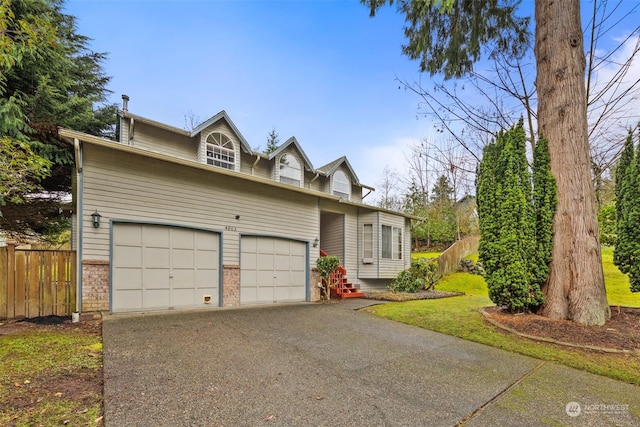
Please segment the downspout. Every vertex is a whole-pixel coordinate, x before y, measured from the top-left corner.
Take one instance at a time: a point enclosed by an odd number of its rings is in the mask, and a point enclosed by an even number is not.
[[[260,155],[258,154],[256,154],[256,161],[252,164],[251,171],[251,175],[254,176],[255,176],[255,168],[259,162],[260,158]]]
[[[360,220],[360,211],[359,207],[356,207],[356,267],[357,283],[359,287],[360,268],[361,262],[361,256],[362,254],[360,248],[360,242],[362,237],[361,233]]]
[[[128,145],[133,146],[134,146],[134,128],[135,122],[133,118],[133,117],[130,118],[129,131],[129,138]]]
[[[319,173],[316,172],[315,176],[309,181],[309,185],[308,188],[311,189],[311,184],[319,177]]]
[[[380,216],[380,211],[377,211],[376,230],[377,230],[376,245],[376,259],[377,275],[377,279],[380,279],[380,258],[381,246],[380,235],[381,231]]]
[[[77,205],[76,222],[77,234],[76,249],[77,247],[76,268],[77,294],[76,297],[76,311],[82,312],[82,293],[83,285],[82,281],[83,239],[83,220],[84,216],[83,207],[83,165],[82,146],[80,142],[77,138],[74,138],[74,147],[76,167],[77,185],[76,191]]]

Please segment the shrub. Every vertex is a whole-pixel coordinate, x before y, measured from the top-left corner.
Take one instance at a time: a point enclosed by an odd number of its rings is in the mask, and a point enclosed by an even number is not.
[[[337,269],[340,264],[340,259],[336,256],[325,256],[317,259],[316,264],[319,273],[322,279],[323,285],[322,290],[324,295],[323,296],[324,299],[329,300],[330,298],[330,289],[334,284],[331,283],[330,278],[331,274]]]
[[[433,288],[437,282],[437,261],[420,258],[418,259],[412,259],[410,268],[399,273],[388,288],[389,290],[397,292],[407,292],[411,293],[426,289],[433,289]]]

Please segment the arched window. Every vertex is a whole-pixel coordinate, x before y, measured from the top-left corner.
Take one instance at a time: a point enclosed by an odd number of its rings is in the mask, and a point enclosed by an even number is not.
[[[351,183],[346,173],[342,171],[338,170],[333,175],[333,194],[342,198],[342,199],[350,200],[351,188]]]
[[[280,157],[279,164],[279,172],[280,182],[296,186],[300,186],[301,182],[301,169],[300,164],[294,156],[286,154],[284,154]]]
[[[232,170],[235,170],[235,152],[234,145],[230,138],[223,134],[218,132],[214,132],[207,137],[206,142],[206,160],[207,164],[216,166]]]

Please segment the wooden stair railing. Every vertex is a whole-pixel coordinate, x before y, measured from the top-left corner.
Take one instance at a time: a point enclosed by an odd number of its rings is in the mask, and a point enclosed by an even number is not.
[[[350,282],[347,277],[347,270],[343,265],[339,265],[334,273],[331,274],[329,280],[333,285],[330,289],[330,293],[332,297],[341,298],[362,298],[366,295],[362,292]],[[329,256],[326,252],[320,249],[320,256]]]

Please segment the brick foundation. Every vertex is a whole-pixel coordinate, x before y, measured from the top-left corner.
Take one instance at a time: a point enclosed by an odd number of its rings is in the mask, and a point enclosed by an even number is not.
[[[109,262],[98,260],[83,260],[82,265],[82,312],[109,311]]]
[[[318,288],[318,283],[321,283],[321,276],[316,268],[312,268],[310,274],[310,301],[319,301],[321,297],[321,292],[319,286]]]
[[[223,306],[236,307],[240,305],[240,265],[223,265]]]

